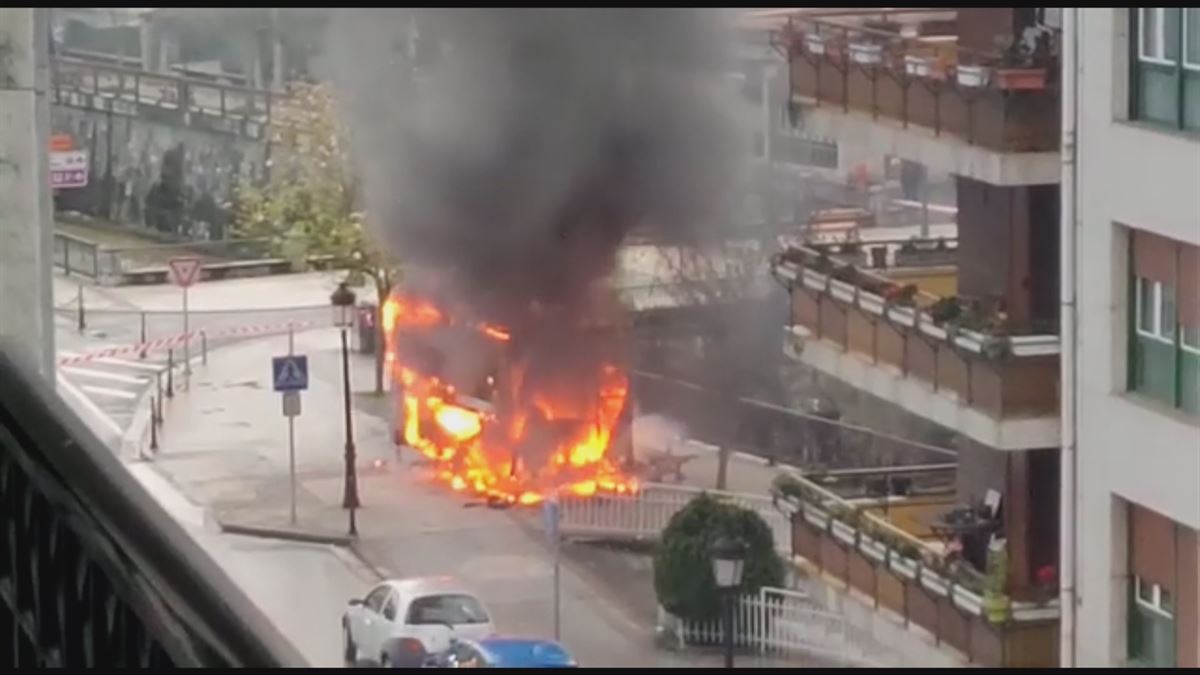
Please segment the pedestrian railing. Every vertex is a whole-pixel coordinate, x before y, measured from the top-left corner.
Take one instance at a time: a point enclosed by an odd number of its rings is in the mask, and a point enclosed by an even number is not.
[[[875,664],[871,657],[879,654],[875,644],[863,641],[842,613],[827,610],[802,591],[765,587],[756,593],[738,596],[733,609],[733,643],[741,649],[786,656],[799,655],[817,657],[823,665],[866,666]],[[679,621],[674,624],[675,638],[680,645],[719,645],[723,637],[723,626],[720,618],[707,621]]]
[[[705,489],[696,487],[653,483],[642,485],[634,495],[594,495],[586,498],[572,497],[563,499],[560,509],[560,529],[566,536],[595,536],[640,539],[656,539],[674,515],[699,495],[705,493],[715,498],[753,511],[762,517],[772,531],[776,548],[787,555],[791,554],[791,518],[781,504],[778,508],[771,497]]]

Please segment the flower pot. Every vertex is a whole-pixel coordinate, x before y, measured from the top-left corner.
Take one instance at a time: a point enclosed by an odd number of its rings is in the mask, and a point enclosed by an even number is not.
[[[882,49],[881,45],[869,43],[852,43],[849,47],[851,60],[856,63],[867,65],[879,64],[882,60]]]
[[[995,82],[999,88],[1009,90],[1040,90],[1045,88],[1047,74],[1045,69],[1041,68],[1026,69],[1006,68],[999,68],[995,70]]]
[[[981,66],[958,66],[956,69],[957,81],[959,85],[970,87],[981,87],[986,86],[988,79],[988,70]]]
[[[824,36],[813,33],[807,33],[805,36],[805,45],[809,53],[813,54],[822,55],[826,53],[826,46]]]
[[[928,57],[922,57],[910,55],[905,55],[905,70],[906,74],[912,77],[931,77],[933,74],[933,59]]]

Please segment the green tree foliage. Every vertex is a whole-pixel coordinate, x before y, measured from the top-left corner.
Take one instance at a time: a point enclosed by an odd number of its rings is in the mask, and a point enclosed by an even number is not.
[[[289,100],[274,111],[272,155],[269,179],[263,185],[243,185],[238,190],[234,230],[239,237],[269,240],[273,255],[291,260],[301,267],[311,258],[328,256],[350,271],[352,277],[370,279],[375,287],[378,305],[382,305],[399,277],[394,263],[372,240],[365,228],[363,212],[358,208],[361,197],[358,180],[351,161],[345,130],[340,124],[333,95],[321,85],[294,85]],[[382,350],[376,349],[376,391],[382,391]]]
[[[703,621],[718,618],[721,600],[712,573],[711,546],[722,536],[739,540],[747,546],[742,588],[743,593],[753,593],[765,586],[781,587],[784,580],[784,564],[776,553],[771,529],[758,513],[719,500],[707,494],[701,494],[675,515],[664,530],[654,557],[654,584],[659,603],[673,615],[687,620]]]

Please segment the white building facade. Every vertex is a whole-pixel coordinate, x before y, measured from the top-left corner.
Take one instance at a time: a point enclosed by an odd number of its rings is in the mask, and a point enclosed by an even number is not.
[[[1089,8],[1076,10],[1076,137],[1074,214],[1076,291],[1075,358],[1076,473],[1075,524],[1063,547],[1074,545],[1076,606],[1073,638],[1067,646],[1078,666],[1154,665],[1200,667],[1200,8]],[[1073,86],[1067,71],[1063,88]]]

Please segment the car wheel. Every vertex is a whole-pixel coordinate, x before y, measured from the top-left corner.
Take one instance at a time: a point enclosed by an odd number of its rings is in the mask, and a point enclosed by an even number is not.
[[[348,623],[343,623],[343,633],[344,659],[347,664],[352,666],[356,664],[357,660],[357,647],[353,640],[350,628]]]

